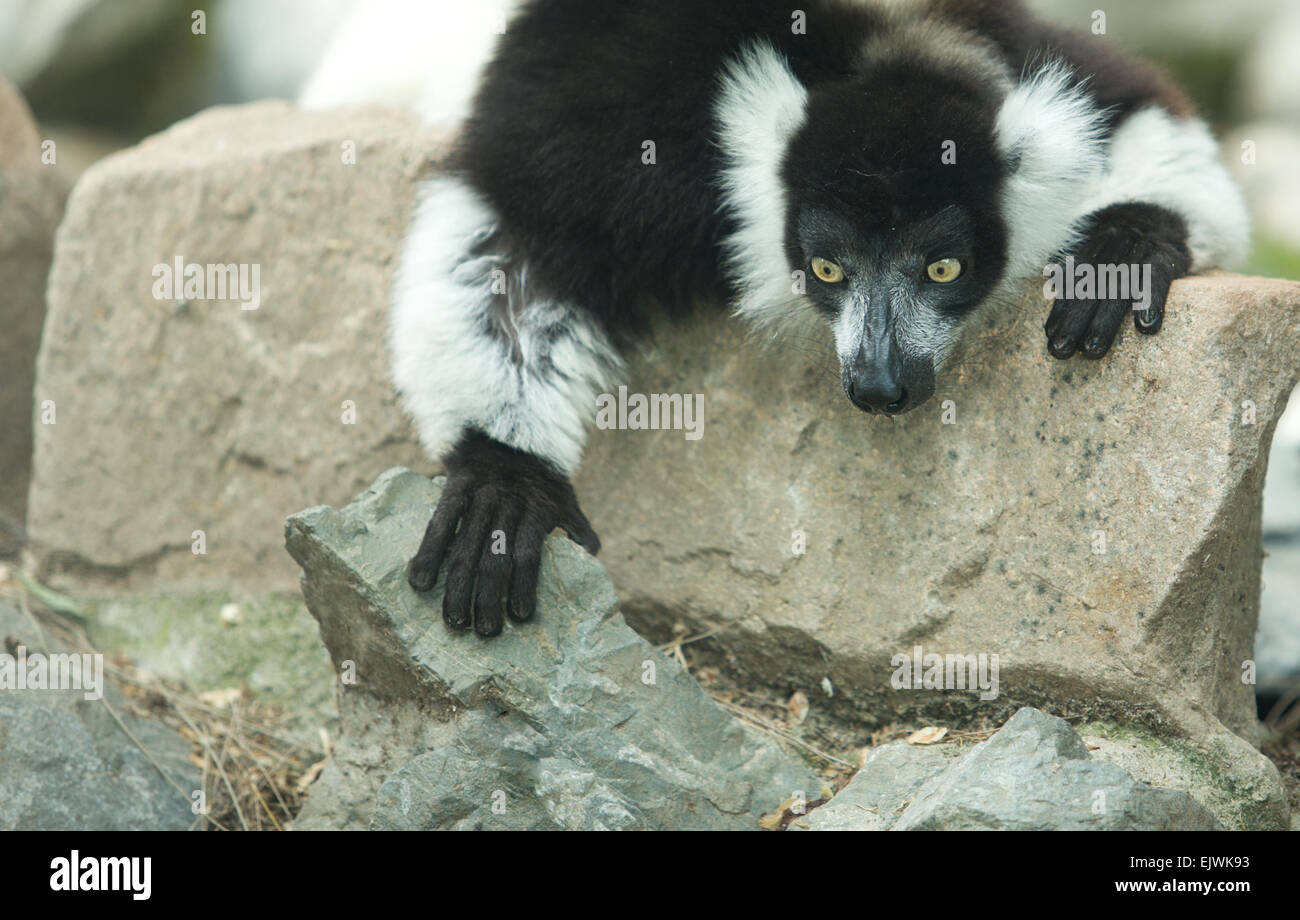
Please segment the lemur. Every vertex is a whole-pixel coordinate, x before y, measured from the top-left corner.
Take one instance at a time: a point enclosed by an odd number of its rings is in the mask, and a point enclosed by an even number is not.
[[[443,461],[447,481],[407,574],[412,588],[427,593],[445,571],[445,624],[491,636],[533,615],[543,541],[556,526],[593,554],[600,544],[570,485],[599,394],[620,376],[622,352],[644,332],[653,309],[678,317],[698,301],[723,305],[777,339],[805,321],[828,323],[840,358],[843,391],[862,412],[887,418],[921,406],[975,310],[1016,303],[1014,293],[1053,260],[1071,254],[1079,263],[1151,265],[1153,290],[1145,310],[1115,297],[1057,297],[1045,322],[1046,348],[1058,359],[1103,357],[1131,312],[1138,332],[1157,333],[1172,280],[1242,258],[1249,231],[1244,207],[1206,126],[1162,73],[1115,52],[1107,39],[1045,25],[1015,0],[528,0],[514,10],[477,87],[448,169],[424,186],[398,271],[391,311],[392,376],[426,450]]]

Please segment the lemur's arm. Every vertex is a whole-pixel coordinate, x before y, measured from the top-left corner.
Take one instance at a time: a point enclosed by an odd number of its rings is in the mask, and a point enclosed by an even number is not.
[[[1079,242],[1068,252],[1078,264],[1101,265],[1135,264],[1151,266],[1150,307],[1133,316],[1138,331],[1152,335],[1162,326],[1165,302],[1172,282],[1190,272],[1227,266],[1243,259],[1248,245],[1249,221],[1242,197],[1221,161],[1217,143],[1184,95],[1156,68],[1121,55],[1108,46],[1109,38],[1036,24],[1030,19],[996,34],[1013,65],[1054,58],[1065,62],[1093,102],[1106,113],[1105,173],[1080,206]],[[1096,359],[1108,352],[1134,303],[1110,297],[1056,300],[1045,325],[1050,353],[1065,360],[1077,352]]]
[[[408,572],[410,584],[419,592],[433,588],[441,568],[447,569],[442,613],[448,625],[494,636],[501,631],[505,613],[520,621],[533,615],[539,565],[545,536],[558,525],[589,552],[596,553],[600,542],[580,509],[568,477],[577,466],[596,395],[621,363],[599,326],[581,310],[549,297],[531,284],[527,265],[515,258],[499,232],[495,215],[465,182],[450,176],[429,181],[418,207],[396,282],[390,332],[394,380],[427,451],[443,458],[448,481]]]
[[[1151,264],[1151,307],[1133,319],[1138,330],[1150,334],[1160,330],[1170,284],[1188,272],[1228,266],[1245,257],[1250,225],[1242,197],[1219,158],[1218,146],[1188,100],[1159,69],[1114,50],[1114,37],[1058,27],[1039,21],[1020,0],[930,0],[938,11],[991,40],[1013,72],[1030,73],[1052,60],[1062,62],[1089,102],[1106,113],[1100,131],[1105,172],[1083,192],[1073,215],[1076,243],[1058,256],[1073,255],[1078,265]],[[1078,352],[1097,359],[1107,352],[1134,305],[1125,299],[1057,299],[1045,326],[1051,354],[1066,359]],[[1013,222],[1030,229],[1043,220],[1060,220],[1060,215],[1012,215]],[[1013,265],[1012,275],[1037,274],[1043,265]],[[1051,126],[1038,126],[1040,137]]]

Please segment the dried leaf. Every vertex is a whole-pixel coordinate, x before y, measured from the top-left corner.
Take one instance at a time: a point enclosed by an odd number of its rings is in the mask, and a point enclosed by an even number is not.
[[[933,726],[929,726],[918,730],[910,734],[906,739],[909,744],[918,745],[927,745],[937,743],[947,735],[948,729]]]
[[[796,691],[787,702],[786,707],[791,723],[797,725],[802,724],[808,716],[810,706],[808,696],[801,691]]]
[[[242,698],[242,690],[238,688],[225,688],[207,691],[199,694],[199,699],[205,704],[215,709],[220,709],[232,706]]]
[[[762,815],[759,820],[759,826],[766,830],[780,830],[783,826],[786,816],[797,806],[806,806],[805,800],[794,797],[790,797],[783,801],[773,813]]]
[[[300,794],[305,794],[312,783],[316,780],[326,764],[326,760],[322,759],[313,764],[304,771],[302,775],[297,781],[295,785],[297,790]]]

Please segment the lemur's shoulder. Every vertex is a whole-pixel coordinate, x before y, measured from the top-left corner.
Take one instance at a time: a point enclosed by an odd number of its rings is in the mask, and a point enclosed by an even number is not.
[[[1021,0],[902,0],[891,5],[920,9],[979,35],[994,43],[1001,51],[1008,66],[1018,74],[1048,59],[1059,59],[1069,64],[1099,104],[1108,108],[1112,122],[1121,120],[1137,109],[1156,103],[1179,118],[1195,115],[1195,105],[1164,71],[1147,61],[1123,52],[1108,35],[1097,35],[1086,29],[1065,27],[1042,18]]]

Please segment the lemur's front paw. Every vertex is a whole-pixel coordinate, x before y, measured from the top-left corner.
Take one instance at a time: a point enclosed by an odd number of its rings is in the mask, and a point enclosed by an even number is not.
[[[1064,360],[1079,351],[1087,358],[1103,357],[1116,339],[1127,313],[1133,310],[1135,327],[1144,334],[1158,333],[1163,321],[1165,302],[1172,282],[1186,274],[1191,264],[1186,224],[1179,215],[1158,206],[1138,203],[1111,206],[1092,215],[1090,230],[1074,255],[1074,278],[1060,277],[1066,287],[1056,299],[1045,326],[1050,354]],[[1081,273],[1090,273],[1092,284],[1080,291],[1087,277]],[[1068,265],[1061,265],[1061,273],[1068,273]]]
[[[501,633],[505,614],[520,622],[533,616],[542,547],[547,534],[558,525],[575,541],[593,555],[599,551],[600,541],[577,503],[576,495],[567,478],[544,461],[475,432],[466,435],[446,457],[447,481],[419,549],[408,565],[408,581],[416,591],[433,589],[444,561],[448,567],[442,614],[449,627],[464,628],[472,623],[479,635],[492,636]]]

